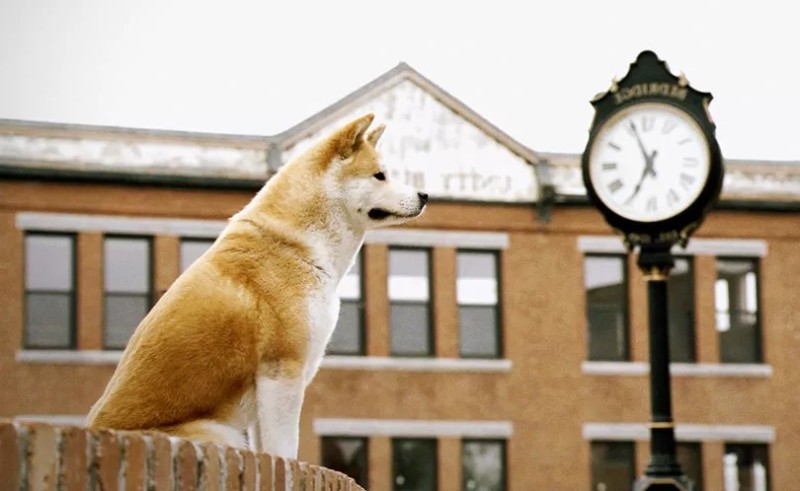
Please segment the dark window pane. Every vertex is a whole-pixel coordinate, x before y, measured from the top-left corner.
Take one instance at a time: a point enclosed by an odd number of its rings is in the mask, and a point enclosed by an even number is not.
[[[180,269],[181,273],[185,272],[188,268],[208,250],[214,242],[213,240],[182,240],[180,247]]]
[[[353,355],[357,355],[362,354],[363,350],[362,327],[362,313],[360,303],[356,301],[352,301],[342,300],[341,305],[339,318],[328,347],[328,352],[332,354]]]
[[[694,287],[692,261],[685,258],[675,258],[675,265],[670,274],[667,289],[669,309],[668,313],[669,327],[670,359],[675,362],[695,362],[694,304]]]
[[[393,439],[393,489],[397,491],[435,491],[437,487],[437,470],[436,441],[431,439]]]
[[[591,442],[592,470],[592,491],[628,491],[632,489],[635,478],[634,446],[633,442]]]
[[[69,293],[26,293],[25,325],[25,346],[32,348],[67,348],[72,347],[72,340],[73,296]]]
[[[72,236],[46,235],[27,235],[25,241],[25,268],[26,290],[68,292],[73,289],[73,276],[74,240]]]
[[[590,360],[622,361],[628,360],[627,317],[627,270],[624,256],[587,256],[585,260],[585,283],[587,298],[588,345],[588,355]]]
[[[676,444],[676,457],[685,476],[691,480],[694,484],[693,491],[702,491],[702,459],[701,444],[693,442],[681,442]]]
[[[464,441],[462,449],[463,479],[463,489],[481,491],[505,491],[505,461],[504,442],[492,441]]]
[[[150,243],[149,239],[129,238],[106,238],[104,245],[104,288],[106,292],[121,293],[147,293],[150,288]]]
[[[769,471],[768,448],[765,444],[726,444],[723,460],[723,481],[726,489],[736,489],[740,491],[756,491],[769,490]]]
[[[472,356],[495,357],[499,356],[498,329],[496,324],[497,316],[497,306],[459,306],[459,314],[460,336],[459,335],[460,352],[462,356]]]
[[[365,488],[368,486],[368,481],[367,438],[324,437],[322,440],[322,466],[341,472],[355,479],[358,484]]]
[[[105,295],[105,316],[104,343],[106,348],[117,349],[123,349],[136,328],[147,313],[149,308],[149,301],[147,296],[137,295]]]
[[[430,336],[430,328],[429,309],[428,304],[393,303],[390,307],[391,325],[391,353],[399,355],[430,355],[432,351]]]
[[[758,278],[756,261],[748,259],[717,259],[717,279],[715,285],[715,297],[717,328],[720,334],[720,357],[722,362],[737,363],[761,363],[761,338],[758,305]]]

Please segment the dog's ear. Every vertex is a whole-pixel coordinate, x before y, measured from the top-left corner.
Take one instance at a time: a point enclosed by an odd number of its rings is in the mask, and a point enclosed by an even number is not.
[[[367,135],[366,140],[370,143],[373,148],[375,148],[385,129],[385,125],[381,124],[374,129]]]
[[[365,133],[374,119],[374,114],[369,113],[349,123],[338,131],[336,137],[336,145],[339,155],[344,158],[351,156],[363,142]]]

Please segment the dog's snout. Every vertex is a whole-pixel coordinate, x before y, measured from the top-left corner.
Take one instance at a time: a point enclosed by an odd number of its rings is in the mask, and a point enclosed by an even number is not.
[[[418,197],[419,197],[422,204],[424,204],[427,202],[428,198],[429,197],[427,193],[423,192],[418,192]]]

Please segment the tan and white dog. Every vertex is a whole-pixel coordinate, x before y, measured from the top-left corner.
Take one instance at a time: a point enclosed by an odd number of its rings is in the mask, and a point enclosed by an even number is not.
[[[382,125],[366,135],[374,115],[368,114],[344,126],[283,167],[229,223],[210,249],[180,276],[136,329],[103,395],[92,408],[88,418],[88,427],[128,430],[157,430],[192,439],[245,447],[244,431],[255,424],[263,451],[279,456],[297,458],[299,423],[305,388],[316,375],[339,314],[338,284],[352,264],[368,229],[407,221],[422,214],[428,195],[404,184],[388,181],[375,147],[384,129]]]

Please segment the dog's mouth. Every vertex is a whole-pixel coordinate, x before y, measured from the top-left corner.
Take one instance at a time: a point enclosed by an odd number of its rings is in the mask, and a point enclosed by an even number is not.
[[[382,220],[394,215],[396,214],[384,209],[380,208],[373,208],[368,211],[368,215],[370,219],[377,220]]]

